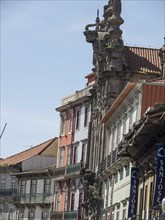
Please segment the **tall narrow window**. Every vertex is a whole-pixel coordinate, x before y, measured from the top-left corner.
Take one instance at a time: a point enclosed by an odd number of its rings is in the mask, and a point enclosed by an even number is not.
[[[14,220],[14,211],[15,210],[11,209],[10,208],[8,216],[8,220]]]
[[[74,209],[75,196],[75,194],[73,192],[71,195],[71,211],[75,210]]]
[[[71,149],[69,145],[67,148],[67,165],[70,165],[70,159]]]
[[[79,194],[79,213],[78,213],[79,215],[79,219],[81,219],[82,213],[82,209],[83,197],[83,193],[81,191]]]
[[[73,164],[77,163],[77,150],[78,146],[75,146],[73,149]]]
[[[87,147],[87,143],[83,143],[82,146],[82,162],[85,163],[86,161],[86,153]]]
[[[62,146],[60,149],[60,155],[59,162],[59,166],[62,167],[63,166],[64,152],[64,148]]]
[[[129,165],[125,167],[125,176],[127,177],[129,174]]]
[[[44,184],[44,194],[50,194],[51,186],[51,180],[49,179],[45,179]]]
[[[77,131],[80,127],[80,111],[81,113],[80,109],[76,111],[76,129]]]
[[[73,131],[72,130],[73,118],[73,111],[71,111],[69,115],[69,132]]]
[[[126,218],[126,209],[123,209],[123,211],[122,220],[125,220]]]
[[[14,178],[12,179],[11,188],[13,193],[17,192],[16,191],[16,179]]]
[[[84,121],[84,127],[87,127],[88,126],[89,118],[89,105],[87,106],[85,106],[85,110]]]
[[[3,220],[3,216],[2,209],[0,209],[0,220]]]
[[[68,195],[65,191],[64,200],[64,210],[67,211],[68,197]]]
[[[119,220],[119,210],[116,215],[116,220]]]
[[[24,212],[23,211],[19,211],[18,218],[18,220],[23,220],[24,218]]]
[[[6,178],[4,177],[2,177],[1,182],[1,190],[4,190],[6,186]]]
[[[48,220],[48,212],[44,211],[43,211],[41,215],[41,219],[44,220]]]
[[[32,208],[32,210],[29,210],[28,215],[28,220],[35,220],[35,212]]]
[[[64,135],[65,133],[65,129],[66,119],[66,115],[65,114],[61,114],[61,135]]]
[[[37,180],[31,180],[31,188],[30,193],[32,194],[36,194],[37,186]]]
[[[26,181],[21,181],[20,190],[20,194],[25,194],[26,192]]]
[[[58,192],[56,202],[56,210],[59,211],[60,211],[60,204],[61,200],[61,196]]]

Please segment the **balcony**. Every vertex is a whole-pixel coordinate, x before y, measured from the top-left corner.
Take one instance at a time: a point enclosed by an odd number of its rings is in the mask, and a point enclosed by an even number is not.
[[[50,213],[50,220],[55,220],[53,219],[60,220],[78,220],[78,211],[63,211],[65,212],[59,211],[54,211]]]
[[[50,195],[46,195],[41,193],[42,194],[33,194],[35,195],[29,194],[15,195],[15,197],[14,204],[19,205],[50,205],[52,201],[52,199]]]
[[[64,177],[65,173],[65,167],[58,167],[60,168],[56,168],[52,170],[52,177],[56,179],[61,179],[59,178]]]
[[[15,195],[17,193],[17,189],[0,189],[0,197],[5,197]]]
[[[51,212],[50,215],[50,220],[55,220],[53,219],[59,220],[63,220],[63,212],[57,211],[53,211],[55,212]]]
[[[103,174],[108,171],[112,170],[112,169],[115,165],[118,159],[117,154],[117,150],[115,150],[103,160],[102,161],[100,164],[99,163],[97,175],[99,176]]]
[[[77,220],[78,218],[78,211],[66,211],[68,212],[64,212],[64,220]]]
[[[82,162],[74,164],[73,164],[66,166],[65,178],[66,177],[71,177],[77,175],[79,175],[81,170],[81,166],[82,168],[81,163]]]

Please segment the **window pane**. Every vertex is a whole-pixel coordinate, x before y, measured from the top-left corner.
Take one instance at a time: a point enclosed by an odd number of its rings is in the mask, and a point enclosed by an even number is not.
[[[89,106],[86,106],[85,109],[84,124],[84,127],[88,126],[89,118]]]
[[[80,110],[77,110],[76,115],[76,129],[79,129],[80,125]]]

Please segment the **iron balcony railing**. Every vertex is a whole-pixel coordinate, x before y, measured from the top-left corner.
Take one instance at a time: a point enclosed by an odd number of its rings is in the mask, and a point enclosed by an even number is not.
[[[80,163],[73,164],[69,165],[66,166],[65,176],[68,177],[74,176],[80,174],[81,169],[82,165],[81,161]]]
[[[23,205],[28,204],[51,204],[52,199],[50,194],[44,194],[40,193],[42,194],[36,193],[38,194],[27,194],[15,195],[15,200],[14,200],[15,202],[13,203],[18,204],[25,204]]]
[[[63,220],[63,214],[65,213],[58,211],[54,211],[50,213],[50,220]]]
[[[64,220],[77,220],[78,218],[78,211],[65,211],[64,214]]]
[[[99,165],[98,168],[97,176],[98,174],[98,176],[102,174],[115,164],[118,158],[117,155],[117,150],[115,150],[103,160],[102,161]]]
[[[65,167],[58,167],[60,168],[55,168],[52,170],[52,174],[53,178],[57,178],[61,176],[64,176],[65,174]]]
[[[17,189],[0,189],[0,197],[8,196],[12,196],[16,194],[17,193]]]
[[[65,212],[59,211],[54,211],[50,213],[50,220],[55,220],[53,219],[58,220],[78,220],[78,212],[77,210],[75,211],[63,211]]]

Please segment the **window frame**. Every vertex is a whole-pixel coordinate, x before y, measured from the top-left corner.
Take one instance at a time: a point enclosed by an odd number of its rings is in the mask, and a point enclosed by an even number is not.
[[[35,195],[37,191],[37,179],[33,179],[31,180],[30,189],[30,193],[31,195]]]
[[[44,182],[44,194],[47,195],[51,193],[51,179],[45,179]]]
[[[65,135],[66,123],[66,113],[61,113],[60,118],[61,116],[61,120],[60,133],[61,135]]]
[[[76,122],[75,126],[75,130],[79,130],[80,128],[80,119],[81,113],[81,109],[80,108],[76,110],[76,117],[75,124]]]
[[[89,118],[90,106],[88,105],[86,105],[84,111],[84,127],[87,127],[89,122]]]

